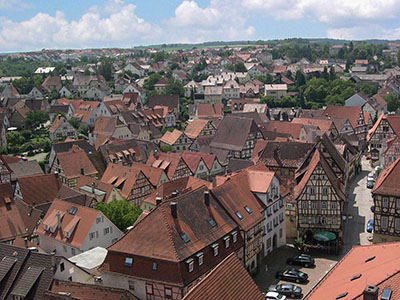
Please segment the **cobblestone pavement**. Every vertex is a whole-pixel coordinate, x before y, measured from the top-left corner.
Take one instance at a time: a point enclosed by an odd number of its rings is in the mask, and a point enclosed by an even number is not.
[[[303,296],[305,296],[342,257],[355,245],[365,245],[370,244],[371,234],[366,232],[366,224],[373,215],[369,208],[373,205],[370,189],[366,189],[366,180],[368,173],[372,170],[368,161],[362,158],[362,172],[355,177],[349,185],[346,194],[349,201],[345,204],[344,211],[345,219],[343,237],[344,243],[342,251],[339,255],[329,255],[325,253],[311,253],[316,262],[316,267],[311,269],[307,268],[296,267],[309,275],[309,281],[305,284],[295,284],[303,288]],[[275,250],[271,253],[263,260],[258,273],[253,277],[262,292],[266,292],[270,285],[286,282],[275,278],[276,272],[284,269],[289,266],[286,263],[287,258],[295,256],[299,253],[292,245],[287,245]]]

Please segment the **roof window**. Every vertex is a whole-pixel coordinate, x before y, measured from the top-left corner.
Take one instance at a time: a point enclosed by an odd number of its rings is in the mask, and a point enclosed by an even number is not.
[[[78,209],[79,208],[72,206],[74,207],[71,207],[70,211],[69,209],[69,214],[74,215],[75,215]]]
[[[131,257],[126,257],[125,260],[124,266],[131,267],[132,267],[133,262],[133,258]]]
[[[247,206],[244,207],[248,214],[249,212],[250,216],[252,213],[251,209]]]
[[[375,256],[373,256],[365,260],[365,262],[368,262],[373,260],[377,257]]]
[[[180,235],[183,241],[186,243],[190,242],[190,240],[186,234],[187,233],[182,232]]]
[[[239,211],[236,211],[235,213],[237,217],[241,220],[243,220],[243,216],[241,215]]]
[[[359,274],[354,276],[349,280],[352,281],[353,281],[360,278],[362,275],[363,274]]]
[[[336,299],[340,299],[346,297],[348,294],[348,292],[344,292],[346,293],[343,293],[337,296]]]
[[[217,225],[214,219],[212,217],[208,219],[208,221],[211,226],[211,227],[215,227]]]

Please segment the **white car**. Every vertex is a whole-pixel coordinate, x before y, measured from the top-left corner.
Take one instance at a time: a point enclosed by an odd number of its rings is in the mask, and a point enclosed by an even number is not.
[[[373,173],[372,172],[368,174],[367,181],[371,181],[375,182],[375,178]]]
[[[269,293],[264,293],[265,299],[270,300],[286,300],[286,296],[278,293],[276,292],[267,292]]]

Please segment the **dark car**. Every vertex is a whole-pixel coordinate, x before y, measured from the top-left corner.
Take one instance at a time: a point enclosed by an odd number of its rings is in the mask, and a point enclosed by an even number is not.
[[[302,288],[292,284],[280,284],[276,285],[271,285],[268,290],[270,292],[276,292],[287,296],[293,298],[302,296]]]
[[[292,281],[298,283],[303,283],[307,281],[308,277],[308,276],[306,273],[302,272],[297,269],[293,268],[289,268],[282,271],[276,273],[276,278],[283,280]]]
[[[367,231],[368,233],[372,233],[374,226],[374,220],[372,219],[370,219],[367,224]]]
[[[292,265],[298,265],[306,267],[311,267],[315,265],[315,261],[314,260],[310,255],[305,254],[301,254],[297,256],[292,258],[287,259],[287,264]]]

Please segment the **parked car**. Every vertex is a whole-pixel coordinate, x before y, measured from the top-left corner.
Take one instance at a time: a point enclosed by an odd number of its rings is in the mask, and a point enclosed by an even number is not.
[[[373,172],[372,172],[368,174],[367,181],[372,180],[370,181],[375,181],[375,177]]]
[[[368,180],[367,183],[366,187],[370,189],[372,189],[374,186],[374,181],[370,180]]]
[[[311,267],[315,265],[315,260],[309,255],[305,254],[301,254],[297,256],[296,257],[287,259],[287,264],[292,265],[298,265],[306,267]]]
[[[297,269],[293,268],[288,268],[283,271],[280,271],[276,273],[276,278],[283,280],[292,281],[296,282],[297,283],[303,283],[307,281],[308,280],[308,276],[306,273],[302,272]]]
[[[265,298],[265,299],[272,300],[286,300],[286,296],[283,295],[276,292],[266,292],[268,293],[263,293]]]
[[[301,297],[302,295],[302,288],[292,284],[290,284],[284,283],[286,284],[271,285],[268,290],[268,292],[276,292],[286,296],[292,297],[290,298]]]
[[[367,224],[367,231],[368,233],[372,233],[374,226],[374,220],[372,219],[370,219]]]

